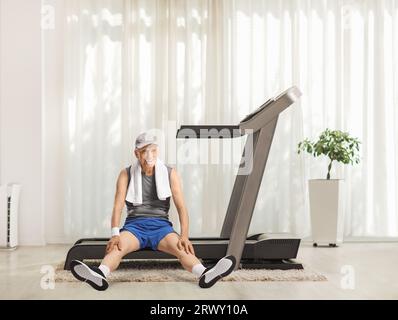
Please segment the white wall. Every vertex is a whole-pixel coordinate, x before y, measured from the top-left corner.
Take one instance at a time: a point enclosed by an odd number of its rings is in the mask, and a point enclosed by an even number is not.
[[[44,217],[42,205],[42,155],[43,147],[41,137],[42,112],[41,95],[41,39],[40,16],[41,0],[0,0],[0,183],[22,183],[19,224],[19,240],[21,245],[39,245],[44,244]]]

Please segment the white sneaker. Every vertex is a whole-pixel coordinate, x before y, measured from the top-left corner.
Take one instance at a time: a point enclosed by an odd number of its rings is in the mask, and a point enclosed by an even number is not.
[[[108,287],[108,283],[105,276],[99,268],[94,266],[90,267],[82,262],[77,260],[73,260],[70,265],[71,267],[71,271],[75,278],[81,281],[86,282],[92,286],[95,289],[99,291],[105,291]]]
[[[226,276],[230,274],[234,270],[236,263],[236,258],[231,255],[223,258],[218,261],[215,266],[206,269],[202,274],[199,280],[199,286],[202,288],[209,288],[214,285],[217,281]]]

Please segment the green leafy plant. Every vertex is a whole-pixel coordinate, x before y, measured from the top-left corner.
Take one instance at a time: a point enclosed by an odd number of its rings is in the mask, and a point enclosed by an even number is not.
[[[321,133],[318,140],[313,142],[308,139],[304,140],[298,144],[298,155],[302,152],[307,152],[315,157],[323,155],[328,157],[330,161],[328,167],[327,180],[330,180],[330,174],[332,167],[334,161],[340,162],[344,164],[357,164],[360,162],[359,153],[359,146],[361,143],[357,138],[351,137],[348,133],[336,130],[334,131],[327,129]]]

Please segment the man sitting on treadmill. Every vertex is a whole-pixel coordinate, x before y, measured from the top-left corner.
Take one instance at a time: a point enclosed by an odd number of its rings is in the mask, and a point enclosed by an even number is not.
[[[205,268],[195,255],[193,247],[189,239],[188,213],[184,203],[180,180],[175,169],[165,165],[158,158],[158,144],[155,136],[145,132],[136,138],[134,154],[138,159],[137,163],[121,171],[118,178],[112,217],[112,236],[106,247],[106,254],[99,267],[89,266],[78,260],[71,261],[71,272],[78,280],[86,282],[96,289],[102,291],[108,288],[107,278],[111,272],[117,269],[123,257],[129,253],[148,247],[152,249],[168,253],[176,257],[187,271],[192,272],[199,280],[199,287],[208,288],[212,286],[220,279],[230,274],[234,269],[236,262],[235,256],[227,256],[221,259],[212,268]],[[181,228],[181,235],[174,230],[168,216],[171,195],[178,211]],[[119,231],[121,213],[125,203],[127,207],[128,214],[123,228]]]

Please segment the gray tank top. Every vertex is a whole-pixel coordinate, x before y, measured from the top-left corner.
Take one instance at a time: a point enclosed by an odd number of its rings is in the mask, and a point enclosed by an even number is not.
[[[136,206],[126,200],[125,201],[127,208],[127,218],[144,217],[153,217],[169,219],[168,213],[170,208],[170,196],[165,200],[160,200],[157,195],[156,186],[155,173],[151,176],[146,176],[144,172],[142,172],[142,198],[143,202],[142,205]],[[126,169],[128,176],[128,187],[130,183],[131,178],[130,171],[131,166]],[[169,177],[169,181],[172,168],[167,166]]]

